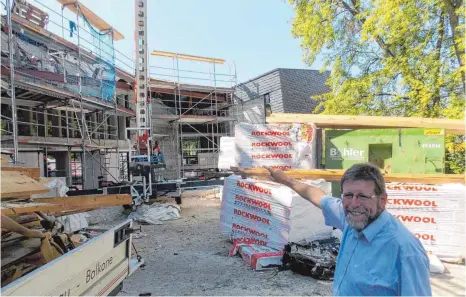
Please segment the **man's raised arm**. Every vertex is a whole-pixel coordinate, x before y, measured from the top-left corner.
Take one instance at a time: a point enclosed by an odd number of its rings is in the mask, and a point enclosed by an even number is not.
[[[326,195],[326,193],[320,189],[303,183],[293,178],[288,176],[280,170],[275,170],[269,167],[265,167],[270,173],[274,181],[280,183],[289,187],[299,194],[300,196],[314,204],[317,207],[321,208],[321,201],[322,197]]]

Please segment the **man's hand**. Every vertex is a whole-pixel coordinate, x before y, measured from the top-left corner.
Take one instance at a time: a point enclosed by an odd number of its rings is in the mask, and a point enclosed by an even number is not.
[[[286,175],[283,171],[279,170],[276,170],[270,167],[264,166],[265,169],[269,171],[271,176],[271,180],[284,185],[289,186],[290,186],[292,182],[294,179]]]
[[[299,194],[300,196],[309,201],[321,209],[321,205],[320,201],[325,194],[326,193],[318,188],[305,184],[291,177],[286,175],[283,171],[273,169],[269,167],[264,167],[269,171],[271,176],[271,180],[282,184],[289,187]]]

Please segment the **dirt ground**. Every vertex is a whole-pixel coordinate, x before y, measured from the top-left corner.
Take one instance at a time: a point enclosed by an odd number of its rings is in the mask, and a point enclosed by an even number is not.
[[[220,200],[214,199],[185,198],[182,205],[181,219],[166,222],[162,225],[142,225],[142,231],[145,236],[133,240],[138,253],[145,259],[146,266],[138,270],[124,282],[124,287],[118,296],[137,296],[144,293],[149,293],[153,296],[158,295],[169,295],[173,296],[188,295],[214,295],[218,296],[227,295],[289,295],[331,295],[332,282],[326,281],[320,281],[288,271],[279,272],[275,270],[263,272],[253,271],[247,267],[240,256],[228,257],[228,251],[231,245],[222,235],[219,230]],[[447,274],[431,276],[432,288],[435,296],[465,296],[466,269],[464,265],[446,264]],[[121,213],[113,211],[113,215],[107,212],[103,215],[107,221],[122,219]]]

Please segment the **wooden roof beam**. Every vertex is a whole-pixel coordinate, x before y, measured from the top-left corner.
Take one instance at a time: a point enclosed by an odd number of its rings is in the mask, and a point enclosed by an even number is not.
[[[158,51],[155,50],[151,52],[151,55],[156,56],[168,57],[182,59],[196,61],[207,62],[219,64],[224,64],[226,60],[208,57],[205,57],[175,53],[170,52]]]
[[[306,123],[310,122],[315,124],[318,128],[351,129],[359,129],[363,128],[367,129],[382,128],[430,128],[445,129],[447,134],[451,134],[464,135],[465,131],[465,125],[463,120],[456,120],[431,118],[405,117],[370,116],[335,115],[311,114],[283,113],[272,113],[270,117],[267,117],[267,123]]]
[[[385,182],[419,183],[420,184],[434,184],[457,183],[465,184],[465,176],[461,174],[383,174]],[[340,181],[345,171],[346,170],[320,169],[296,169],[284,171],[285,174],[291,177],[299,179],[324,179],[327,181]],[[253,169],[240,169],[239,172],[246,176],[257,177],[260,179],[264,179],[270,176],[269,172],[265,169],[259,168]]]

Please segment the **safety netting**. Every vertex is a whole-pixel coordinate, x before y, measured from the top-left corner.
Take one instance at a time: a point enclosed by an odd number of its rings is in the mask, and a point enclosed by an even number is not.
[[[80,42],[87,51],[90,51],[93,57],[93,61],[87,65],[87,69],[80,69],[85,71],[86,75],[82,76],[81,87],[81,91],[82,95],[101,98],[106,101],[111,101],[114,95],[116,82],[115,67],[115,59],[113,39],[113,33],[112,29],[101,32],[95,29],[89,22],[84,15],[85,14],[80,13],[84,21],[84,28],[86,32],[86,41],[82,40]]]

